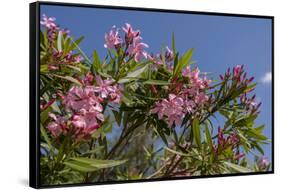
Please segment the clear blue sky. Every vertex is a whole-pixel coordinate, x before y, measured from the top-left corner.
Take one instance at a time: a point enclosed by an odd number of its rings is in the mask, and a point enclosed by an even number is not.
[[[189,48],[195,48],[194,58],[201,71],[211,72],[213,77],[218,77],[218,75],[226,71],[228,67],[232,67],[238,64],[244,64],[246,69],[250,75],[255,76],[255,81],[259,83],[255,91],[258,98],[262,102],[261,113],[256,124],[266,124],[265,135],[271,139],[272,121],[271,117],[272,113],[271,94],[272,84],[270,80],[262,81],[267,72],[271,72],[271,53],[272,49],[271,36],[271,19],[233,17],[225,16],[214,16],[186,14],[151,12],[103,9],[59,6],[41,5],[41,15],[44,13],[48,16],[56,17],[58,23],[61,27],[69,29],[73,37],[85,36],[84,41],[80,44],[81,48],[89,57],[95,49],[102,57],[107,52],[103,46],[104,42],[104,33],[108,31],[114,25],[120,28],[126,23],[131,23],[134,29],[141,29],[141,35],[143,39],[149,46],[148,52],[159,52],[162,45],[166,45],[171,46],[171,40],[172,32],[175,33],[177,51],[178,49],[182,53]],[[271,144],[265,146],[265,153],[271,160]]]

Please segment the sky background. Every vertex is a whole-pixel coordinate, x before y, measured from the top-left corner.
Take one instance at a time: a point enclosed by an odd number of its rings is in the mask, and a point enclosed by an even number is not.
[[[46,5],[41,5],[41,15],[45,14],[50,17],[56,17],[56,23],[62,27],[70,29],[70,35],[77,38],[83,35],[85,38],[79,46],[89,57],[95,49],[102,58],[106,53],[104,46],[104,34],[110,30],[113,25],[120,28],[126,23],[130,23],[134,29],[140,29],[143,41],[149,45],[148,52],[159,53],[162,46],[167,46],[171,47],[171,40],[172,34],[174,31],[176,42],[176,47],[180,54],[185,52],[188,48],[195,48],[193,59],[202,72],[210,72],[212,78],[217,79],[219,74],[223,74],[227,69],[239,64],[244,64],[247,72],[249,76],[254,76],[255,80],[258,84],[255,91],[258,100],[262,102],[261,113],[256,121],[256,125],[265,124],[266,126],[264,134],[271,139],[272,127],[272,105],[271,58],[272,47],[271,38],[271,19],[222,16],[212,16],[206,15],[154,12],[119,10],[96,8],[74,7]],[[272,150],[271,143],[264,146],[266,156],[271,160]]]

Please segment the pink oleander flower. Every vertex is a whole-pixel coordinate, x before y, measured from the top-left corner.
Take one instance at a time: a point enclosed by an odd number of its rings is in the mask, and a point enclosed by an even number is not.
[[[84,110],[94,110],[98,112],[102,112],[103,110],[103,108],[101,104],[100,105],[101,100],[100,98],[95,96],[94,88],[90,86],[87,86],[83,89],[80,87],[75,86],[71,88],[66,96],[63,101],[63,102],[66,106],[66,108],[72,110],[76,112],[80,112]]]
[[[147,59],[154,63],[158,66],[163,65],[163,62],[161,58],[160,54],[155,55],[155,56],[152,54],[147,54]],[[153,64],[152,66],[154,66]]]
[[[63,97],[63,104],[68,112],[72,114],[72,116],[69,120],[71,121],[75,139],[87,139],[96,129],[100,127],[101,124],[104,120],[104,116],[102,112],[104,107],[101,105],[102,99],[96,95],[95,91],[93,86],[88,86],[82,87],[74,86],[68,91],[67,95]],[[56,133],[55,129],[58,126],[51,122],[50,126]]]
[[[188,77],[192,86],[193,87],[200,88],[198,89],[203,89],[208,87],[211,81],[212,80],[207,79],[206,75],[202,78],[198,75],[200,75],[200,70],[197,68],[192,70],[188,65],[187,67],[182,70],[182,74],[184,77]]]
[[[85,77],[83,81],[84,81],[84,84],[89,85],[91,85],[94,79],[94,76],[90,73],[92,72],[88,72]]]
[[[140,31],[138,30],[134,31],[131,25],[127,23],[126,24],[125,23],[126,27],[122,27],[122,28],[125,33],[125,41],[127,45],[129,45],[133,43],[134,39],[135,38],[139,36],[140,35]]]
[[[146,44],[140,41],[143,39],[139,36],[135,38],[134,37],[133,43],[129,46],[128,51],[129,55],[134,57],[134,59],[137,63],[138,62],[144,57],[145,58],[147,58],[148,54],[147,53],[144,49],[144,48],[148,48],[149,46]]]
[[[47,17],[44,13],[42,19],[40,22],[41,25],[44,25],[47,29],[51,29],[52,30],[57,28],[57,25],[53,22],[57,19],[54,17]]]
[[[96,86],[94,87],[94,91],[98,93],[99,93],[101,98],[109,98],[110,101],[114,103],[119,103],[121,100],[121,92],[118,87],[117,85],[113,85],[114,81],[111,79],[101,80],[103,79],[99,76],[96,76]]]
[[[259,168],[264,169],[266,169],[270,164],[270,162],[268,158],[264,156],[260,157],[257,161],[257,164]]]
[[[152,109],[151,108],[151,113],[157,113],[159,119],[164,119],[162,118],[166,117],[168,121],[168,125],[170,128],[173,124],[178,125],[180,124],[184,116],[184,111],[183,113],[184,107],[183,109],[184,102],[182,98],[177,96],[173,94],[169,94],[169,99],[164,99],[161,101],[156,102],[156,106]]]
[[[194,112],[196,108],[196,103],[192,100],[185,100],[185,112],[189,113],[190,114]]]
[[[65,28],[60,30],[62,31],[61,32],[64,34],[69,35],[70,31],[69,29]]]
[[[184,77],[188,77],[192,74],[192,70],[191,70],[190,66],[188,66],[182,69],[182,74]]]
[[[113,26],[111,30],[110,29],[109,33],[106,33],[105,36],[105,41],[106,43],[104,45],[105,48],[110,49],[114,48],[122,43],[122,39],[120,38],[118,29],[116,29],[116,26]]]
[[[169,63],[167,62],[172,62],[174,59],[174,54],[172,50],[170,50],[168,46],[166,46],[165,59],[166,62]]]
[[[79,55],[78,54],[75,58],[74,56],[74,62],[79,63],[83,61],[83,57]]]
[[[205,93],[201,92],[196,96],[195,97],[195,103],[199,106],[201,106],[205,104],[209,99],[209,98]]]
[[[230,134],[229,136],[225,138],[224,136],[224,132],[219,126],[218,131],[218,144],[223,148],[224,148],[228,146],[232,146],[230,147],[235,148],[236,146],[239,142],[240,141],[238,135],[236,134]]]
[[[55,138],[59,137],[66,129],[66,125],[67,119],[63,117],[59,116],[54,115],[56,114],[50,113],[49,112],[49,117],[52,118],[53,122],[49,123],[47,126],[47,128],[50,132]]]
[[[240,76],[243,70],[243,64],[242,66],[240,65],[236,65],[233,69],[233,76],[236,78],[240,78]]]
[[[76,135],[82,137],[80,136],[85,137],[92,134],[94,131],[100,127],[100,122],[103,122],[104,120],[104,115],[94,110],[92,111],[83,111],[85,112],[79,115],[74,115],[72,119],[72,122],[75,127],[76,127],[76,131],[75,133]]]

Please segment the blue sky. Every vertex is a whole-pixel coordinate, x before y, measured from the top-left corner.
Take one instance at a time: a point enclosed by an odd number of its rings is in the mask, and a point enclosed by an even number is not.
[[[195,48],[195,50],[193,58],[202,72],[206,71],[213,74],[210,76],[216,77],[226,71],[228,67],[232,67],[238,64],[244,64],[248,74],[255,77],[255,80],[258,84],[255,91],[258,98],[262,103],[260,116],[257,120],[256,125],[265,124],[266,128],[264,134],[271,139],[272,123],[272,103],[271,105],[272,97],[271,91],[272,87],[271,78],[271,53],[272,49],[271,36],[271,19],[218,16],[214,16],[187,14],[137,11],[103,9],[75,7],[41,5],[41,14],[56,17],[56,22],[63,28],[67,28],[71,31],[71,35],[77,38],[83,35],[85,38],[80,47],[89,57],[95,49],[101,56],[105,55],[106,50],[103,46],[104,42],[104,33],[108,31],[114,25],[120,28],[126,23],[131,23],[134,29],[141,29],[141,35],[143,39],[150,47],[146,51],[156,53],[160,51],[161,46],[171,46],[171,38],[173,31],[175,34],[177,50],[181,53],[190,48]],[[271,144],[265,146],[265,154],[271,159]]]

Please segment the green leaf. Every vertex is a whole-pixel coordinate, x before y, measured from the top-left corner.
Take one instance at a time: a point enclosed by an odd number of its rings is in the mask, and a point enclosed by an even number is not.
[[[209,129],[207,125],[205,125],[205,137],[210,149],[213,150],[212,148],[213,146],[212,139]]]
[[[96,50],[93,52],[93,56],[92,71],[94,73],[96,73],[97,70],[98,72],[101,68],[100,59]]]
[[[142,73],[146,71],[149,65],[150,64],[146,64],[144,65],[143,65],[132,72],[128,73],[128,75],[126,77],[119,80],[118,83],[126,83],[131,81],[135,79],[133,78],[139,77]]]
[[[174,31],[172,34],[172,45],[173,55],[176,55],[176,51],[175,38]]]
[[[78,45],[76,41],[78,40],[74,41],[71,39],[71,40],[73,44],[77,49],[85,60],[88,65],[91,65],[91,61],[90,60],[87,56]],[[85,38],[83,36],[80,38]]]
[[[66,80],[67,80],[76,84],[80,86],[81,86],[81,83],[76,79],[70,76],[62,76],[54,74],[53,75],[53,76]]]
[[[79,45],[84,38],[84,36],[79,37],[77,40],[73,41],[72,39],[72,43],[69,47],[68,51],[71,51],[72,50]]]
[[[66,65],[66,67],[67,67],[74,70],[78,72],[81,72],[81,68],[71,65]]]
[[[44,124],[45,122],[48,118],[48,113],[51,112],[51,107],[48,107],[48,108],[41,112],[40,115],[40,122]]]
[[[167,85],[171,84],[167,81],[155,80],[146,80],[148,81],[144,81],[143,84],[160,85]]]
[[[92,166],[89,166],[89,164],[81,163],[82,162],[71,161],[67,161],[63,163],[65,164],[65,165],[75,170],[82,172],[92,172],[98,170],[100,169]]]
[[[165,147],[166,150],[174,154],[176,154],[182,156],[189,157],[190,155],[180,152],[173,150],[167,147]]]
[[[178,75],[182,70],[185,67],[191,63],[191,59],[193,52],[194,49],[193,48],[189,49],[178,61],[178,63],[175,67],[174,76]]]
[[[61,31],[59,31],[57,39],[57,48],[59,52],[62,52],[62,46],[63,36],[63,32]]]
[[[195,141],[198,147],[201,149],[201,137],[200,124],[198,118],[195,117],[192,122],[192,127],[193,135],[195,139]]]
[[[254,148],[256,148],[263,156],[264,154],[264,152],[261,146],[257,143],[253,143]]]
[[[246,173],[251,172],[251,170],[249,168],[243,167],[239,165],[228,162],[224,161],[226,162],[222,162],[225,163],[223,164],[237,172]]]
[[[247,86],[245,90],[244,89],[244,93],[246,93],[252,90],[256,87],[257,84],[255,82],[254,84]]]
[[[92,150],[85,152],[82,153],[81,156],[85,156],[92,155],[92,154],[100,152],[103,148],[104,150],[104,146],[100,146],[96,148],[95,148]]]
[[[45,129],[41,123],[40,125],[40,132],[44,139],[48,145],[50,150],[52,149],[52,145],[50,140]]]
[[[81,163],[89,165],[90,167],[94,167],[100,169],[108,168],[120,165],[125,163],[126,162],[128,161],[126,160],[121,160],[117,161],[115,160],[103,160],[93,159],[81,157],[77,158],[70,158],[70,159],[78,162]]]
[[[47,64],[44,64],[40,65],[40,73],[45,73],[49,72],[48,67],[48,65]]]
[[[179,54],[177,53],[175,54],[174,63],[174,67],[173,71],[174,77],[176,74],[175,73],[179,60],[178,62],[178,58]]]

